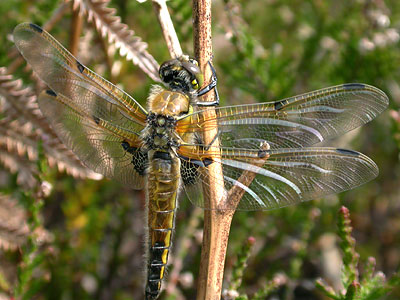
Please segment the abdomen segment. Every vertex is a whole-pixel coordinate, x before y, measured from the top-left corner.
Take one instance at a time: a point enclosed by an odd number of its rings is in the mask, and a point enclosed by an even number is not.
[[[150,154],[150,162],[149,166],[147,191],[148,195],[148,242],[147,282],[145,291],[146,299],[156,299],[160,292],[162,280],[164,276],[171,244],[172,230],[173,232],[177,197],[180,179],[180,160],[166,152],[159,153],[155,152],[155,155]]]

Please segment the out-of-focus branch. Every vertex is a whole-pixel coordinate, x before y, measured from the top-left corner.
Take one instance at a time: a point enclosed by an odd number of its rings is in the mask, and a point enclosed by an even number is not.
[[[190,218],[188,222],[183,235],[175,244],[176,244],[175,248],[178,250],[175,256],[170,259],[170,263],[173,268],[169,275],[168,285],[166,287],[166,295],[173,295],[179,299],[183,299],[183,297],[177,297],[178,290],[177,289],[177,285],[180,278],[181,272],[184,266],[183,262],[193,242],[193,237],[197,229],[198,229],[202,213],[203,212],[201,208],[196,207],[192,212]]]
[[[166,0],[152,0],[153,7],[160,24],[162,32],[168,48],[169,53],[172,58],[176,58],[182,56],[183,53],[180,44],[175,30],[166,4]]]
[[[75,10],[72,14],[71,26],[71,30],[69,47],[69,51],[75,56],[77,56],[79,45],[79,41],[82,30],[83,23],[83,19],[79,12]],[[72,7],[72,2],[71,5]]]

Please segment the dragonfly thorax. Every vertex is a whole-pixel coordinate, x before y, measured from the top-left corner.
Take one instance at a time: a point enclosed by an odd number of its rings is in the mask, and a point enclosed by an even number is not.
[[[147,123],[146,127],[142,133],[142,137],[148,149],[152,149],[167,150],[172,148],[170,147],[179,147],[179,140],[176,134],[175,130],[177,119],[189,113],[191,109],[189,97],[185,94],[180,92],[167,90],[159,86],[153,86],[148,101],[148,107],[149,113],[147,117]]]
[[[142,137],[148,149],[161,150],[166,150],[180,146],[175,133],[176,119],[172,116],[164,115],[150,112],[147,118],[147,125],[142,134]]]

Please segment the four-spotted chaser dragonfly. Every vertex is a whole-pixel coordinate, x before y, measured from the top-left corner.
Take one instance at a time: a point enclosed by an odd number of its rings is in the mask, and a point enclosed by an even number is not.
[[[236,208],[226,206],[222,209],[266,210],[285,206],[354,188],[376,177],[379,171],[374,162],[363,154],[351,150],[308,147],[329,138],[341,135],[372,120],[388,106],[388,98],[380,89],[364,84],[345,84],[319,90],[278,101],[247,105],[216,107],[214,115],[203,113],[198,101],[203,78],[196,61],[185,56],[165,62],[160,68],[160,77],[166,87],[153,86],[146,109],[130,96],[83,65],[49,34],[36,25],[25,23],[17,26],[14,32],[14,40],[17,47],[36,73],[51,89],[41,94],[38,99],[41,110],[63,142],[90,168],[136,189],[146,188],[148,206],[148,250],[146,299],[154,299],[158,297],[167,262],[171,242],[178,191],[182,188],[196,205],[208,208],[198,195],[209,189],[199,187],[203,182],[209,184],[214,180],[204,181],[205,176],[213,176],[207,171],[212,164],[221,165],[225,191],[234,187],[244,195]],[[203,141],[203,133],[210,130],[217,130],[215,140],[206,145]],[[238,179],[244,171],[254,175],[251,182],[244,184]]]

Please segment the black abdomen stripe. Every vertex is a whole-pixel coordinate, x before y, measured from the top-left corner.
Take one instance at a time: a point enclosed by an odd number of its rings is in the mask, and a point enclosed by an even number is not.
[[[180,166],[179,159],[170,152],[160,151],[155,151],[149,158],[147,191],[148,195],[148,242],[147,281],[145,291],[146,299],[153,300],[157,298],[161,290],[162,281],[164,277],[170,249],[174,224],[177,196],[181,177],[180,174]]]

